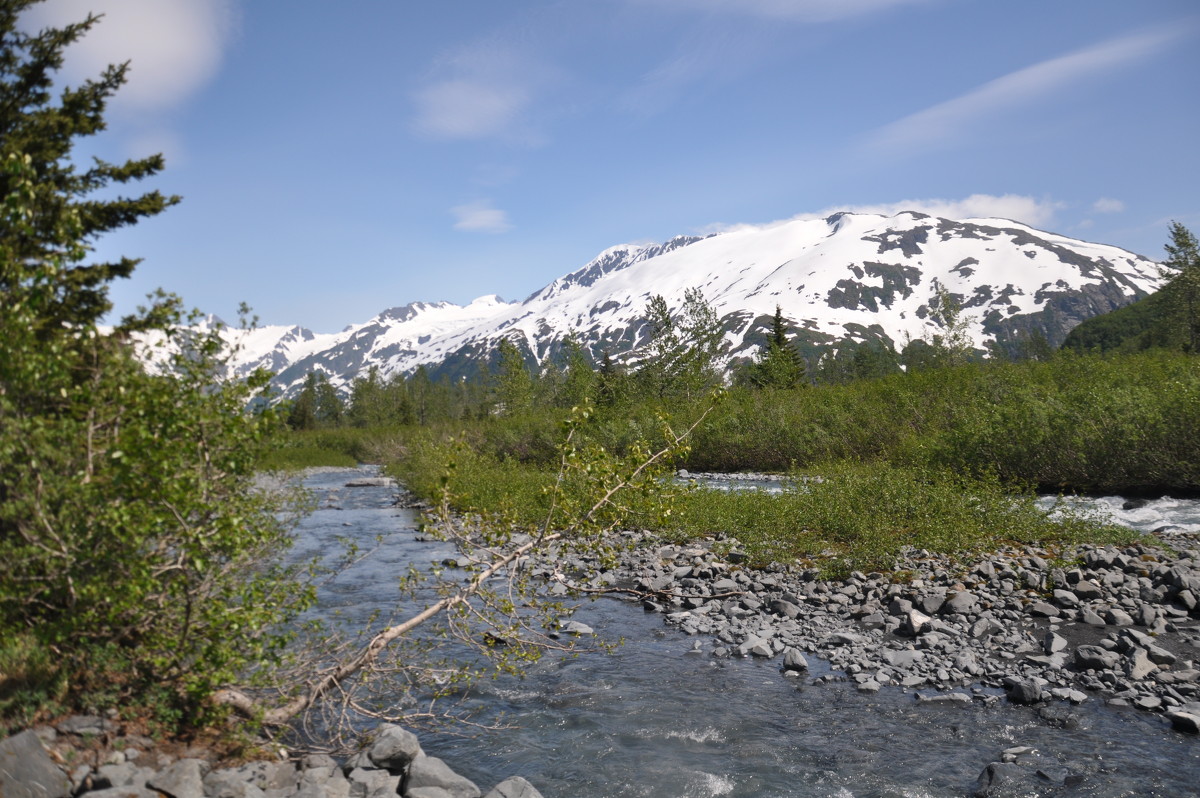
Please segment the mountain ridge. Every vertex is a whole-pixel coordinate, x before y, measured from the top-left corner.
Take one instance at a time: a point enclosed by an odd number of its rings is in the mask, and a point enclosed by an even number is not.
[[[1122,306],[1156,289],[1159,282],[1155,261],[1112,246],[1077,240],[1009,220],[985,218],[954,220],[908,211],[889,216],[840,212],[821,219],[796,219],[699,236],[677,236],[659,244],[623,244],[611,248],[518,302],[506,302],[491,293],[462,306],[447,302],[413,302],[388,308],[368,321],[331,334],[317,334],[298,326],[267,327],[228,335],[243,346],[234,370],[240,374],[260,365],[276,372],[275,384],[285,396],[295,392],[309,371],[321,370],[340,391],[375,367],[384,379],[424,366],[434,374],[456,377],[476,372],[489,361],[500,338],[508,338],[526,353],[529,364],[543,364],[558,352],[566,335],[573,333],[597,362],[606,351],[619,361],[635,362],[648,334],[643,314],[650,297],[661,293],[673,309],[681,307],[684,290],[698,287],[723,321],[726,363],[754,356],[764,324],[778,303],[809,353],[843,339],[901,342],[939,331],[929,303],[943,289],[959,300],[975,345],[1008,345],[1036,331],[1056,346],[1080,321]]]

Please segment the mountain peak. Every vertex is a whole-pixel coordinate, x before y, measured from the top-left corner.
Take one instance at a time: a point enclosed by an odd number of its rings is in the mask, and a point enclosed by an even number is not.
[[[797,219],[703,236],[677,236],[657,245],[629,243],[607,248],[582,267],[564,275],[518,303],[507,303],[494,293],[480,296],[467,305],[416,302],[387,309],[368,323],[331,336],[276,334],[269,358],[263,350],[271,335],[260,336],[253,349],[278,372],[277,384],[285,394],[299,389],[307,372],[318,367],[332,374],[331,383],[343,388],[374,365],[384,379],[425,365],[432,372],[458,376],[480,370],[502,337],[516,342],[532,361],[543,363],[556,356],[566,336],[573,333],[597,362],[604,351],[620,359],[635,359],[644,342],[646,305],[653,295],[662,295],[672,309],[681,307],[687,290],[698,287],[723,322],[726,360],[752,357],[762,342],[763,326],[780,306],[802,350],[812,358],[846,338],[898,343],[941,332],[930,309],[943,289],[958,299],[975,345],[1008,345],[1037,330],[1055,346],[1076,323],[1128,303],[1156,288],[1159,280],[1154,262],[1117,248],[1084,242],[1003,219],[946,219],[911,210],[890,215],[838,212],[821,219]]]

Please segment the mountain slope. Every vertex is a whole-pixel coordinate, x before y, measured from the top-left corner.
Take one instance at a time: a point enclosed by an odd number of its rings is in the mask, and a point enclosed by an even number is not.
[[[299,328],[270,328],[248,335],[245,363],[259,363],[278,371],[277,383],[283,391],[294,391],[309,370],[323,369],[340,388],[375,366],[384,378],[426,365],[433,373],[454,376],[473,372],[489,359],[501,337],[509,338],[539,364],[554,356],[564,337],[573,331],[596,359],[606,350],[618,359],[635,360],[647,334],[643,313],[651,296],[661,293],[671,307],[680,307],[685,289],[698,286],[723,320],[727,358],[751,357],[761,343],[761,333],[778,303],[807,348],[849,339],[884,338],[898,345],[938,330],[929,305],[941,289],[958,299],[976,345],[1010,343],[1037,330],[1055,347],[1080,321],[1125,305],[1158,287],[1157,268],[1151,260],[1114,247],[1080,241],[1001,219],[948,220],[909,211],[890,217],[839,212],[825,219],[800,220],[743,228],[705,237],[679,237],[660,245],[611,247],[588,264],[518,302],[506,303],[492,295],[462,307],[448,303],[416,303],[387,311],[367,322],[331,335],[315,335]]]

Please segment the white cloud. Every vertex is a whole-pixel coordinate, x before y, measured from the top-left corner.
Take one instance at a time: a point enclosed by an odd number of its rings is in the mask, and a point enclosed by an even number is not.
[[[450,212],[457,218],[453,228],[464,231],[499,234],[507,232],[513,228],[505,211],[492,207],[490,201],[482,200],[453,207]]]
[[[31,27],[59,26],[83,20],[90,11],[105,15],[90,32],[66,52],[64,75],[72,83],[95,77],[109,64],[130,61],[129,80],[113,100],[114,107],[138,110],[158,110],[176,106],[209,82],[217,72],[234,24],[233,0],[49,0],[31,8],[23,21]]]
[[[975,194],[959,200],[936,199],[912,199],[888,203],[832,206],[816,212],[802,213],[788,219],[763,225],[733,224],[711,224],[697,231],[702,234],[736,231],[742,229],[756,229],[784,224],[796,220],[822,219],[839,212],[892,216],[905,211],[912,211],[949,219],[986,218],[1008,219],[1036,227],[1043,227],[1053,223],[1056,211],[1065,207],[1065,203],[1012,194],[1000,195]]]
[[[873,138],[874,146],[890,150],[919,147],[955,139],[969,126],[1013,107],[1047,95],[1099,74],[1157,54],[1173,39],[1181,35],[1180,29],[1157,29],[1111,40],[1027,67],[991,81],[963,95],[920,111],[883,127]]]
[[[459,51],[440,61],[434,68],[428,81],[412,95],[416,113],[414,127],[420,133],[434,138],[455,139],[476,139],[503,136],[536,140],[537,136],[531,132],[527,116],[538,94],[557,79],[557,70],[550,65],[532,62],[530,58],[505,45],[483,44]]]
[[[1093,210],[1098,213],[1119,213],[1125,211],[1125,203],[1119,200],[1107,197],[1096,200],[1092,207]]]
[[[511,126],[520,113],[529,103],[529,95],[519,86],[484,80],[457,79],[437,82],[421,90],[415,97],[418,115],[417,126],[423,133],[440,138],[466,139],[483,138],[502,133]]]
[[[692,12],[697,10],[763,18],[773,20],[783,20],[810,23],[828,22],[886,11],[896,7],[930,3],[932,0],[633,0],[639,2],[671,7]]]
[[[1064,203],[1047,200],[1039,200],[1029,196],[1010,194],[1000,195],[974,194],[959,200],[934,199],[915,199],[889,203],[829,208],[816,214],[806,214],[801,218],[822,218],[839,211],[876,214],[890,216],[905,211],[913,211],[951,219],[974,218],[995,218],[1008,219],[1035,226],[1047,225],[1053,222],[1056,211],[1064,207]]]

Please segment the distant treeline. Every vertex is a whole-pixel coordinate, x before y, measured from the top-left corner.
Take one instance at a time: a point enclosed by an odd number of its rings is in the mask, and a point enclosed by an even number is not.
[[[313,375],[287,412],[294,429],[312,431],[293,440],[297,448],[317,440],[354,458],[396,459],[407,442],[454,434],[488,457],[538,467],[554,464],[561,438],[559,423],[573,407],[593,407],[591,434],[597,443],[618,454],[653,436],[664,414],[683,424],[711,403],[714,389],[724,394],[719,406],[696,433],[681,464],[689,469],[722,471],[814,469],[839,461],[884,462],[900,467],[948,469],[1051,490],[1130,493],[1200,493],[1200,323],[1200,265],[1194,237],[1180,225],[1173,225],[1163,289],[1138,304],[1081,325],[1058,352],[1034,335],[1006,357],[997,351],[986,357],[972,348],[959,307],[944,292],[933,305],[941,333],[908,343],[899,354],[886,342],[850,343],[826,353],[811,367],[799,353],[778,308],[757,358],[736,368],[729,388],[718,364],[722,338],[718,318],[698,290],[689,291],[683,309],[673,316],[660,296],[649,302],[650,341],[637,365],[626,369],[609,358],[592,364],[577,340],[567,339],[560,359],[535,372],[513,343],[501,341],[490,373],[476,380],[432,381],[424,369],[385,381],[374,372],[355,381],[345,403],[321,376]]]

